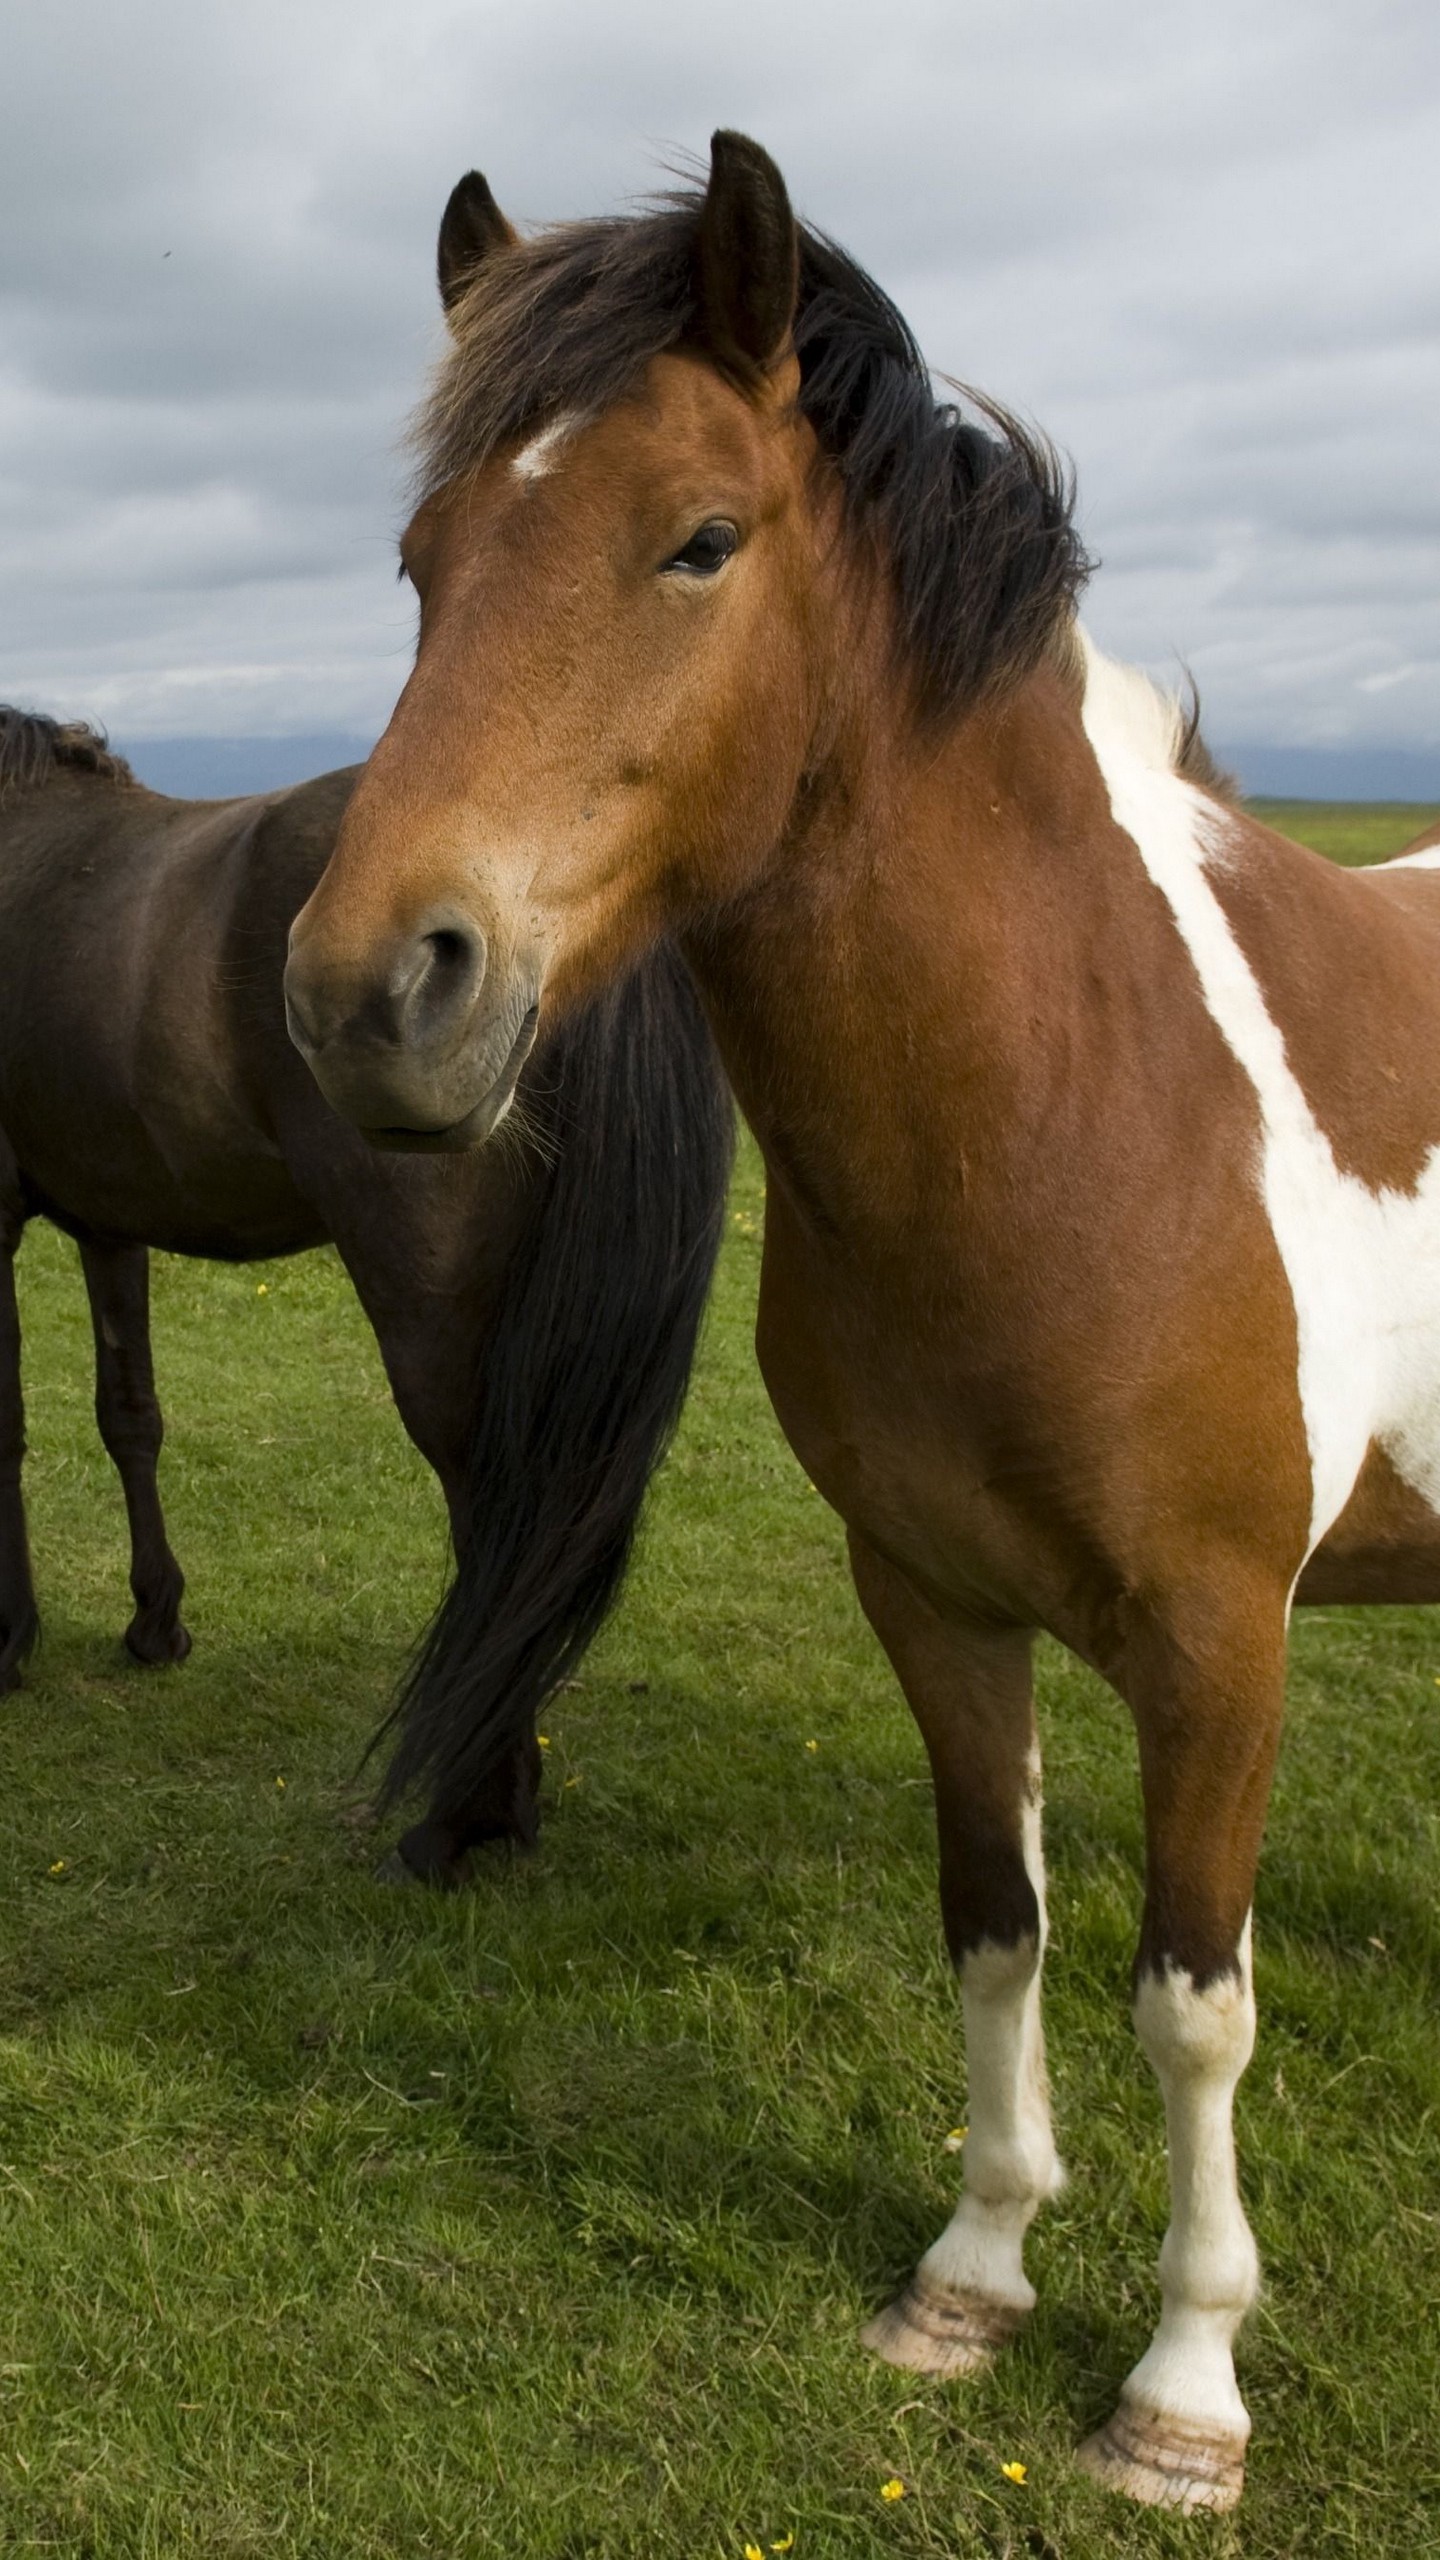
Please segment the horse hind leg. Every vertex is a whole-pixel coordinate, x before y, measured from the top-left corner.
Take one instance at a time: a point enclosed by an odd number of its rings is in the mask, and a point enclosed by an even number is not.
[[[925,1739],[934,1778],[944,1932],[961,1984],[969,2094],[960,2201],[946,2229],[922,2258],[905,2290],[862,2332],[865,2345],[906,2370],[953,2376],[976,2368],[1016,2332],[1036,2300],[1022,2261],[1024,2236],[1036,2212],[1064,2183],[1051,2128],[1040,2010],[1040,1981],[1046,1926],[1029,1633],[945,1618],[886,1561],[852,1535],[851,1559],[862,1604],[890,1658]]]
[[[179,1662],[191,1651],[191,1637],[178,1616],[185,1580],[168,1542],[158,1488],[158,1462],[164,1427],[155,1390],[149,1326],[148,1254],[144,1246],[110,1243],[84,1236],[79,1246],[91,1309],[96,1355],[96,1418],[102,1440],[120,1476],[127,1508],[132,1554],[130,1581],[136,1609],[123,1639],[133,1659],[148,1665]]]
[[[30,1561],[22,1485],[25,1436],[21,1370],[21,1336],[13,1265],[24,1223],[13,1159],[0,1138],[0,1694],[20,1686],[22,1667],[38,1638],[39,1626]]]
[[[539,1793],[543,1763],[538,1743],[531,1737],[508,1754],[479,1789],[461,1801],[433,1801],[425,1813],[404,1832],[383,1872],[389,1881],[417,1881],[448,1890],[457,1889],[469,1880],[469,1851],[487,1844],[505,1842],[517,1849],[533,1849],[539,1833]]]
[[[1232,2126],[1233,2094],[1254,2047],[1250,1912],[1259,1847],[1280,1729],[1284,1671],[1284,1600],[1280,1593],[1269,1608],[1208,1610],[1189,1636],[1146,1645],[1149,1658],[1126,1687],[1138,1723],[1147,1833],[1146,1900],[1136,1970],[1135,2023],[1139,2041],[1160,2083],[1166,2118],[1172,2217],[1160,2253],[1162,2313],[1152,2344],[1123,2384],[1116,2415],[1081,2449],[1080,2462],[1096,2479],[1142,2502],[1188,2511],[1230,2508],[1241,2495],[1250,2422],[1233,2372],[1233,2338],[1258,2289],[1258,2257],[1239,2197]]]
[[[447,1504],[457,1563],[463,1556],[470,1523],[466,1465],[470,1425],[468,1383],[476,1360],[484,1356],[485,1306],[451,1304],[443,1324],[416,1297],[412,1286],[408,1295],[370,1310],[398,1412],[412,1442],[435,1471]],[[532,1732],[505,1754],[479,1787],[464,1798],[437,1792],[423,1814],[407,1828],[379,1871],[387,1882],[421,1882],[446,1891],[469,1882],[471,1850],[502,1841],[524,1851],[533,1848],[538,1837],[542,1755]],[[359,1288],[357,1261],[345,1257]]]

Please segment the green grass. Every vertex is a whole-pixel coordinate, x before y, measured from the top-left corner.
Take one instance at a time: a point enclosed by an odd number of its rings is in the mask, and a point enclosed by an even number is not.
[[[1042,2305],[1022,2342],[971,2386],[917,2383],[864,2357],[855,2330],[941,2224],[956,2184],[943,2139],[965,2108],[955,1998],[938,1949],[930,1804],[919,1745],[849,1592],[837,1524],[791,1462],[769,1417],[748,1346],[762,1207],[746,1156],[701,1371],[624,1612],[551,1717],[543,1849],[452,1900],[379,1886],[354,1767],[444,1566],[439,1501],[395,1423],[370,1340],[330,1256],[248,1272],[158,1264],[156,1343],[171,1432],[164,1481],[197,1652],[176,1674],[125,1666],[122,1509],[92,1431],[87,1317],[70,1247],[35,1229],[22,1253],[34,1534],[47,1637],[26,1693],[5,1702],[4,1937],[0,1944],[0,2551],[143,2560],[487,2554],[532,2560],[735,2560],[794,2531],[797,2560],[956,2555],[1395,2555],[1440,2551],[1434,2306],[1439,2302],[1440,1638],[1423,1612],[1326,1613],[1297,1627],[1290,1727],[1258,1902],[1261,2046],[1238,2102],[1245,2189],[1269,2277],[1240,2358],[1257,2431],[1240,2518],[1183,2523],[1114,2504],[1068,2466],[1149,2332],[1165,2197],[1159,2106],[1126,2022],[1141,1850],[1132,1740],[1114,1701],[1052,1647],[1041,1658],[1055,1930],[1048,2010],[1058,2118],[1073,2181],[1031,2242]]]
[[[1432,804],[1390,803],[1327,803],[1255,797],[1246,805],[1269,826],[1303,841],[1349,868],[1387,858],[1400,850],[1440,816],[1440,809]]]

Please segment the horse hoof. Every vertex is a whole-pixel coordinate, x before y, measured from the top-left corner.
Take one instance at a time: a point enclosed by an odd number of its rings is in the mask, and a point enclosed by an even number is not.
[[[1232,2433],[1187,2427],[1183,2422],[1141,2409],[1123,2399],[1110,2421],[1079,2448],[1076,2459],[1081,2469],[1101,2484],[1137,2502],[1184,2512],[1233,2509],[1241,2497],[1244,2475],[1245,2439]]]
[[[406,1863],[397,1848],[389,1852],[375,1864],[372,1871],[374,1880],[379,1884],[413,1886],[420,1884],[422,1880]]]
[[[407,1840],[403,1840],[377,1863],[373,1871],[376,1882],[450,1892],[460,1891],[471,1880],[468,1859],[463,1855],[446,1859],[432,1854],[423,1863],[407,1854]]]
[[[190,1655],[193,1640],[188,1630],[178,1622],[162,1632],[147,1629],[136,1620],[125,1632],[124,1644],[132,1659],[146,1668],[182,1663]]]
[[[885,2361],[904,2370],[939,2377],[955,2377],[978,2370],[1018,2331],[1025,2315],[1020,2309],[978,2296],[939,2291],[917,2273],[899,2296],[861,2329],[861,2344]]]

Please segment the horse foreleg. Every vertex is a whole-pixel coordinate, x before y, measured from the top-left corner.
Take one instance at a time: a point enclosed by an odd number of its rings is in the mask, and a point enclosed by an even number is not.
[[[80,1250],[91,1310],[96,1352],[96,1416],[101,1438],[119,1474],[126,1502],[132,1553],[130,1581],[137,1609],[124,1637],[132,1657],[147,1664],[182,1661],[191,1649],[191,1638],[178,1617],[185,1579],[168,1543],[158,1489],[158,1461],[164,1429],[155,1390],[149,1328],[148,1254],[144,1246],[112,1244],[82,1237]]]
[[[952,2375],[971,2369],[1014,2333],[1036,2300],[1023,2265],[1023,2237],[1037,2210],[1064,2182],[1051,2131],[1040,2009],[1040,1978],[1046,1930],[1038,1758],[1034,1728],[1029,1634],[941,1615],[894,1567],[852,1535],[852,1566],[863,1606],[898,1675],[927,1747],[935,1786],[943,1927],[961,1985],[969,2092],[961,2200],[948,2226],[924,2256],[904,2292],[866,2327],[863,2341],[886,2360],[910,2370]]]
[[[13,1263],[23,1228],[23,1212],[7,1178],[8,1152],[0,1140],[0,1694],[19,1686],[22,1666],[38,1635],[38,1620],[30,1562],[22,1486],[25,1439],[21,1370],[21,1339]]]
[[[1240,2496],[1250,2421],[1236,2383],[1231,2342],[1259,2286],[1257,2254],[1239,2197],[1232,2127],[1233,2095],[1254,2046],[1249,1908],[1280,1728],[1284,1670],[1284,1596],[1267,1596],[1251,1609],[1209,1607],[1200,1626],[1142,1641],[1141,1660],[1125,1684],[1138,1725],[1147,1832],[1147,1885],[1133,2009],[1138,2037],[1160,2083],[1168,2131],[1171,2219],[1159,2256],[1163,2311],[1153,2342],[1123,2386],[1116,2415],[1081,2451],[1082,2465],[1108,2484],[1144,2502],[1186,2509],[1231,2507]]]

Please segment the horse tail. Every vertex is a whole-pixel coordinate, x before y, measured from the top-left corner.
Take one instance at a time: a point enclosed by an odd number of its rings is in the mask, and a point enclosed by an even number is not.
[[[674,948],[663,943],[628,977],[561,1026],[526,1089],[527,1116],[548,1149],[529,1219],[503,1279],[497,1313],[481,1354],[453,1582],[417,1651],[382,1734],[396,1736],[381,1795],[386,1808],[418,1787],[430,1790],[432,1813],[401,1846],[407,1865],[442,1875],[479,1831],[466,1812],[507,1764],[535,1758],[534,1725],[541,1705],[578,1662],[619,1596],[648,1483],[678,1421],[718,1248],[735,1135],[729,1091],[689,973]]]

